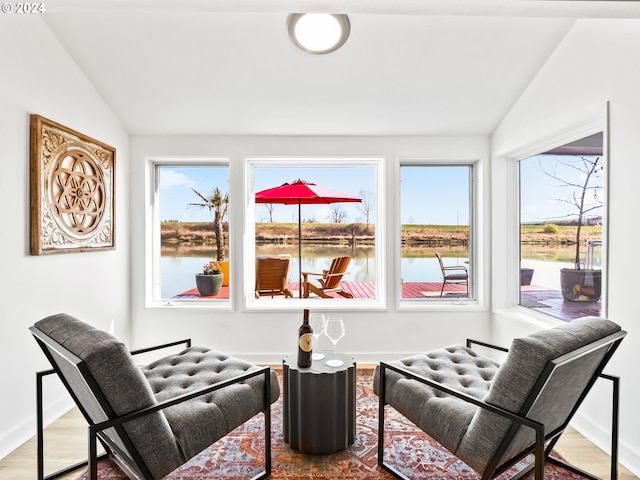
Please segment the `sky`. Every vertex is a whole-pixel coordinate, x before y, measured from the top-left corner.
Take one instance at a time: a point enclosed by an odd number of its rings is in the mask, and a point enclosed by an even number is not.
[[[360,197],[363,190],[373,197],[375,190],[375,169],[371,167],[309,167],[305,168],[291,167],[256,167],[254,175],[254,188],[256,192],[301,179],[338,192]],[[346,214],[346,223],[364,222],[364,216],[359,203],[337,203],[339,204],[301,205],[301,216],[303,221],[314,220],[321,223],[326,222],[331,222],[331,209],[339,206]],[[297,206],[291,205],[274,205],[273,218],[274,222],[297,222]],[[255,217],[256,221],[269,221],[269,215],[267,207],[263,205],[257,204]]]
[[[578,207],[566,203],[573,200],[573,194],[581,189],[565,184],[584,185],[586,178],[586,172],[578,157],[572,156],[544,155],[536,155],[520,162],[521,194],[521,223],[542,222],[553,223],[554,220],[564,220],[577,217]],[[585,210],[600,204],[603,199],[603,192],[601,187],[598,200],[592,194],[586,196]],[[590,178],[590,185],[602,187],[604,181],[602,171]],[[586,212],[587,217],[602,216],[604,210],[600,208],[591,212]],[[562,178],[564,183],[553,177],[554,176]],[[597,157],[585,157],[593,160]],[[564,165],[569,161],[571,165]]]
[[[228,192],[228,169],[224,167],[160,167],[160,220],[201,221],[211,221],[213,217],[207,210],[188,206],[189,203],[197,203],[199,199],[191,187],[206,196],[217,186],[224,192]],[[375,189],[374,167],[341,167],[337,168],[319,167],[298,168],[278,167],[255,167],[254,191],[256,192],[300,179],[308,181],[329,189],[359,197],[362,190],[373,193]],[[318,222],[331,222],[331,205],[303,205],[301,210],[303,222],[312,219]],[[274,205],[273,220],[277,222],[297,222],[298,211],[296,206],[282,205]],[[340,207],[346,212],[346,222],[352,222],[364,217],[357,203],[340,203]],[[264,205],[256,204],[255,221],[268,221],[268,208]]]
[[[470,213],[469,200],[469,184],[470,168],[462,166],[402,166],[400,175],[401,189],[400,202],[401,222],[405,224],[468,225]],[[214,217],[208,210],[188,205],[199,201],[192,188],[207,196],[217,187],[224,193],[228,192],[228,168],[224,166],[191,166],[187,167],[161,166],[160,171],[160,220],[199,221],[211,221]],[[375,168],[366,166],[350,167],[270,167],[256,166],[254,173],[254,192],[302,179],[342,193],[358,196],[364,191],[373,197],[375,190]],[[567,216],[576,213],[576,208],[557,200],[569,199],[573,190],[558,186],[559,182],[542,172],[539,160],[550,170],[556,156],[539,155],[521,162],[521,179],[522,222],[543,221]],[[330,222],[332,205],[302,205],[302,221]],[[297,207],[288,205],[274,205],[273,220],[277,222],[297,222]],[[347,223],[364,222],[364,216],[357,203],[337,203],[345,211]],[[575,183],[583,183],[584,175],[577,169],[558,166],[556,172]],[[255,219],[259,222],[270,219],[266,205],[255,204]],[[602,174],[595,179],[602,186]]]

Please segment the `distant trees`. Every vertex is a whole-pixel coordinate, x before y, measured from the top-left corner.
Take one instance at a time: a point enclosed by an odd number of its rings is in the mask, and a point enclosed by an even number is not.
[[[268,215],[268,219],[269,223],[273,223],[273,214],[275,210],[275,204],[263,204],[264,206],[267,210]]]
[[[371,218],[374,212],[374,204],[373,193],[369,190],[360,190],[359,195],[362,201],[356,205],[357,207],[363,215],[368,232],[369,226],[371,222]]]
[[[344,223],[347,218],[346,212],[342,206],[338,204],[334,204],[331,208],[330,215],[332,223]]]

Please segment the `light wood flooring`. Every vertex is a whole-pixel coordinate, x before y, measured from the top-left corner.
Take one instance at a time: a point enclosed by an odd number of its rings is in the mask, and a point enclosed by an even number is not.
[[[46,429],[45,438],[45,474],[61,469],[86,458],[86,424],[77,409],[73,409]],[[573,429],[569,429],[563,436],[555,449],[570,462],[583,469],[603,478],[609,478],[609,457],[598,448]],[[0,478],[15,480],[36,480],[36,440],[33,438],[0,461]],[[638,478],[622,467],[619,472],[619,480],[630,480]],[[63,477],[64,480],[75,480],[80,476],[81,470]]]

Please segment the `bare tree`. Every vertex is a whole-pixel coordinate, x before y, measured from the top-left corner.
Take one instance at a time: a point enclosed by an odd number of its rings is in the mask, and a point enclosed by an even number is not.
[[[275,204],[264,204],[264,206],[267,210],[268,214],[269,223],[273,223],[273,215],[275,208]]]
[[[341,205],[335,204],[335,205],[331,207],[331,214],[330,212],[332,224],[333,223],[343,223],[346,221],[347,215],[345,211]]]
[[[216,238],[217,260],[222,261],[225,257],[225,249],[223,223],[224,219],[227,215],[229,198],[227,193],[223,195],[219,188],[215,187],[213,191],[210,195],[206,196],[191,188],[194,192],[201,200],[201,202],[188,204],[189,206],[201,208],[206,208],[214,213],[214,231]]]
[[[579,183],[567,179],[560,176],[556,169],[552,171],[548,170],[538,157],[538,162],[541,172],[558,182],[557,186],[571,190],[568,197],[555,199],[559,202],[569,204],[575,208],[576,212],[565,216],[570,218],[577,213],[577,228],[575,240],[575,255],[574,262],[576,270],[580,270],[580,244],[581,230],[587,213],[602,208],[603,202],[599,195],[603,185],[598,183],[592,184],[595,176],[603,170],[602,157],[576,156],[568,156],[557,161],[557,164],[576,170],[579,174]]]
[[[366,228],[368,233],[370,223],[374,210],[373,193],[369,190],[360,190],[359,195],[362,201],[356,205],[357,207],[363,215],[365,219]]]

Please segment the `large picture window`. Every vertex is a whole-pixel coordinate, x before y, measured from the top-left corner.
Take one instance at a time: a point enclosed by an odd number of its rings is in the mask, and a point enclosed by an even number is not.
[[[328,158],[306,157],[291,158],[248,159],[250,208],[246,217],[247,231],[245,253],[245,272],[249,283],[255,287],[246,291],[247,306],[259,308],[299,308],[302,303],[325,309],[384,305],[384,281],[382,255],[381,184],[381,158]],[[277,268],[280,280],[271,278]]]
[[[161,161],[153,163],[154,191],[153,213],[154,219],[153,237],[152,300],[156,302],[208,305],[230,306],[228,207],[229,182],[228,163],[226,159]]]
[[[472,165],[427,164],[405,163],[400,165],[401,262],[400,266],[401,286],[401,296],[402,300],[427,301],[462,301],[474,298],[473,284],[472,231]]]
[[[600,316],[602,312],[603,296],[603,215],[606,210],[604,189],[606,168],[603,152],[603,137],[601,132],[562,146],[519,161],[520,190],[520,305],[565,321],[588,315]]]

